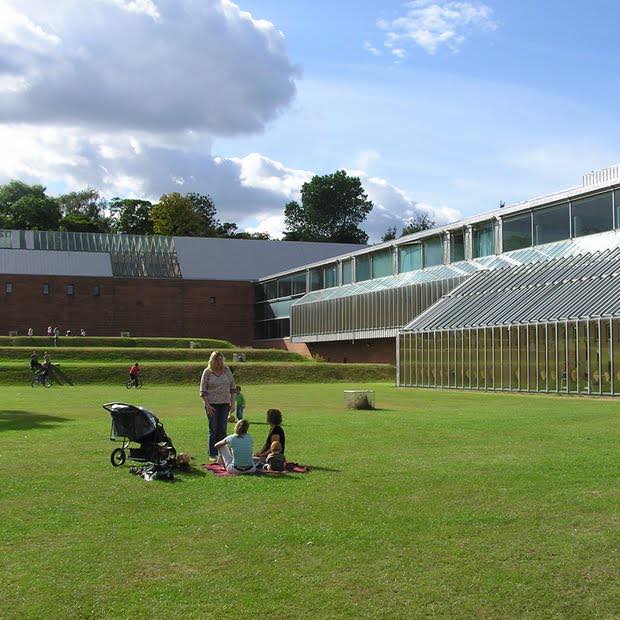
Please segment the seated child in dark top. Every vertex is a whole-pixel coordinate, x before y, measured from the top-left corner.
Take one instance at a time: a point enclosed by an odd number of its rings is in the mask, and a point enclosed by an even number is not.
[[[285,467],[285,460],[281,450],[281,445],[279,441],[273,441],[270,448],[270,451],[266,458],[266,463],[264,469],[268,471],[280,472],[284,471]]]
[[[264,460],[271,451],[271,446],[274,441],[279,441],[281,448],[281,453],[283,457],[285,453],[285,434],[283,428],[281,427],[282,419],[282,413],[277,409],[269,409],[267,412],[267,422],[270,426],[270,430],[264,445],[261,450],[254,454],[262,460]]]

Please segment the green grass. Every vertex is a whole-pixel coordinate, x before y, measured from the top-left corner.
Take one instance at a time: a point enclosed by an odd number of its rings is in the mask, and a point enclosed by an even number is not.
[[[343,410],[343,385],[256,385],[247,388],[248,418],[260,422],[267,407],[280,407],[284,411],[288,457],[315,467],[307,476],[218,478],[198,472],[172,483],[147,483],[109,465],[109,417],[99,406],[105,401],[130,399],[157,412],[178,448],[193,453],[198,466],[205,458],[206,422],[194,387],[146,387],[140,392],[128,392],[121,386],[37,389],[3,386],[0,416],[0,486],[2,615],[14,618],[136,617],[239,618],[270,615],[279,618],[402,618],[423,617],[544,618],[612,618],[620,615],[619,419],[617,402],[611,400],[394,389],[387,384],[367,385],[356,382],[347,387],[374,387],[379,411],[352,412]],[[258,442],[267,431],[263,424],[250,427]]]
[[[292,362],[275,361],[232,363],[227,365],[233,370],[236,381],[241,384],[282,383],[299,382],[370,381],[394,380],[394,367],[386,364],[348,364],[320,363],[306,360]],[[115,384],[120,385],[126,382],[131,359],[127,362],[61,362],[56,370],[61,374],[56,376],[59,380],[77,385],[92,384]],[[143,369],[142,376],[145,384],[150,385],[162,384],[197,383],[206,365],[206,359],[201,362],[175,361],[151,361],[141,364]],[[31,371],[25,362],[12,362],[0,363],[0,385],[29,385],[31,380]]]
[[[100,347],[149,348],[175,348],[184,347],[189,348],[191,342],[199,342],[201,348],[220,349],[226,349],[235,348],[233,344],[225,340],[198,338],[136,338],[114,337],[97,337],[61,336],[58,341],[59,347]],[[20,336],[14,337],[0,336],[0,347],[7,347],[11,346],[33,348],[52,348],[54,344],[53,338],[42,336],[36,337]]]

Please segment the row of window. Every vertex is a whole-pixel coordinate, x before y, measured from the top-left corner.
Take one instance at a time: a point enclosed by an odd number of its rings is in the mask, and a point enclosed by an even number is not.
[[[475,259],[495,254],[498,249],[497,244],[501,236],[502,251],[506,252],[607,231],[620,227],[620,190],[615,190],[530,211],[501,219],[501,235],[499,221],[489,221],[474,225],[471,230],[471,257]],[[388,276],[443,264],[448,257],[448,248],[444,248],[444,237],[437,235],[415,243],[399,246],[396,255],[388,248],[359,256],[341,261],[339,277],[337,263],[310,269],[308,276],[308,290],[313,291]],[[306,292],[306,273],[304,272],[259,285],[256,296],[259,301],[301,295]],[[449,240],[449,263],[466,260],[466,236],[464,230],[450,231]]]
[[[12,282],[6,282],[4,288],[5,294],[8,295],[12,294],[14,290],[14,286]],[[73,296],[75,293],[75,284],[68,284],[66,287],[66,292],[67,296]],[[101,287],[98,285],[93,285],[91,291],[93,296],[96,297],[100,296],[101,292]],[[44,283],[42,286],[42,295],[49,295],[51,291],[50,283]]]

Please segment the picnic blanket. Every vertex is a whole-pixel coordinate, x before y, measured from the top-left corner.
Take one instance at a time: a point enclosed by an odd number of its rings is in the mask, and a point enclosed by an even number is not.
[[[218,463],[212,464],[204,464],[203,467],[207,470],[219,477],[235,476],[240,475],[273,475],[277,476],[286,475],[289,473],[308,473],[309,469],[308,467],[294,463],[286,463],[286,469],[282,472],[277,472],[260,469],[258,469],[249,474],[234,474],[227,472],[224,466]]]

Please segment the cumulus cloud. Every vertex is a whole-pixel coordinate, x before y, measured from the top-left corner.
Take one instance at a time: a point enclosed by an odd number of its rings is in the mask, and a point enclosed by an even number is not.
[[[0,60],[0,85],[4,84],[0,105],[0,122],[18,122],[89,126],[111,130],[144,130],[160,132],[191,129],[226,136],[262,130],[294,97],[296,72],[287,55],[283,34],[269,22],[255,19],[228,0],[58,0],[0,0]]]
[[[445,46],[453,51],[457,51],[469,35],[477,31],[494,30],[497,26],[493,19],[493,10],[484,3],[453,0],[414,0],[407,3],[405,13],[393,20],[379,20],[377,26],[386,33],[384,45],[397,59],[403,59],[406,55],[406,46],[415,45],[420,47],[430,54],[434,54],[440,46]]]

